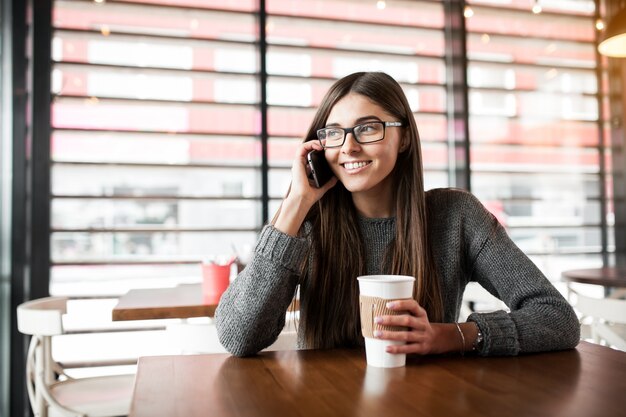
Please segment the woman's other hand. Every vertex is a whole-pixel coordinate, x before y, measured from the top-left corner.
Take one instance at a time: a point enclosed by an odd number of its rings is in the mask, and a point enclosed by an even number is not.
[[[412,353],[420,355],[467,351],[471,349],[476,338],[478,330],[474,322],[461,323],[459,328],[464,334],[463,338],[459,335],[457,327],[454,323],[430,323],[426,310],[414,300],[395,300],[386,306],[392,310],[406,312],[406,314],[381,316],[374,319],[377,324],[389,326],[399,326],[409,328],[405,331],[374,331],[374,336],[379,339],[399,341],[405,341],[406,345],[387,346],[387,353]]]
[[[399,341],[405,341],[406,345],[393,345],[387,347],[387,352],[392,353],[412,353],[424,355],[434,353],[436,353],[436,333],[429,321],[426,310],[422,307],[414,300],[397,300],[387,304],[388,308],[395,311],[406,311],[407,314],[380,316],[375,318],[375,323],[387,326],[395,326],[408,327],[407,331],[383,331],[379,330],[374,332],[374,336],[379,339]]]

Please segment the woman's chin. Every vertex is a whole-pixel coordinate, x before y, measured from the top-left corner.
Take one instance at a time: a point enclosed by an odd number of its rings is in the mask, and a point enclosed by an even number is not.
[[[344,181],[342,181],[342,183],[347,190],[352,193],[357,193],[366,191],[370,189],[371,188],[370,184],[366,181],[360,181],[353,179],[348,179]]]

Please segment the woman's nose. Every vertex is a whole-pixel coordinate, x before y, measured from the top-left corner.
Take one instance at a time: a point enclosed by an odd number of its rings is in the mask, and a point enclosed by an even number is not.
[[[351,132],[346,134],[345,140],[343,145],[342,146],[342,153],[349,154],[356,152],[361,149],[361,145],[357,142],[355,137],[353,133]]]

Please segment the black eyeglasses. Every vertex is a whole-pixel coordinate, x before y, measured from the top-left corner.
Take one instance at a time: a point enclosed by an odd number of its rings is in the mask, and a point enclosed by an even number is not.
[[[348,128],[334,127],[328,127],[317,130],[317,137],[322,147],[327,148],[334,148],[343,146],[347,134],[352,133],[356,141],[361,144],[371,143],[380,141],[384,139],[386,127],[398,127],[403,126],[403,122],[393,122],[371,121]]]

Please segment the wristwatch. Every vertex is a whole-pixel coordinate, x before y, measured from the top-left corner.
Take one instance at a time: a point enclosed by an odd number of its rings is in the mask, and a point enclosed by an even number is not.
[[[472,349],[474,351],[478,350],[481,346],[483,341],[483,335],[480,329],[476,323],[477,329],[478,331],[477,336],[473,344]]]

